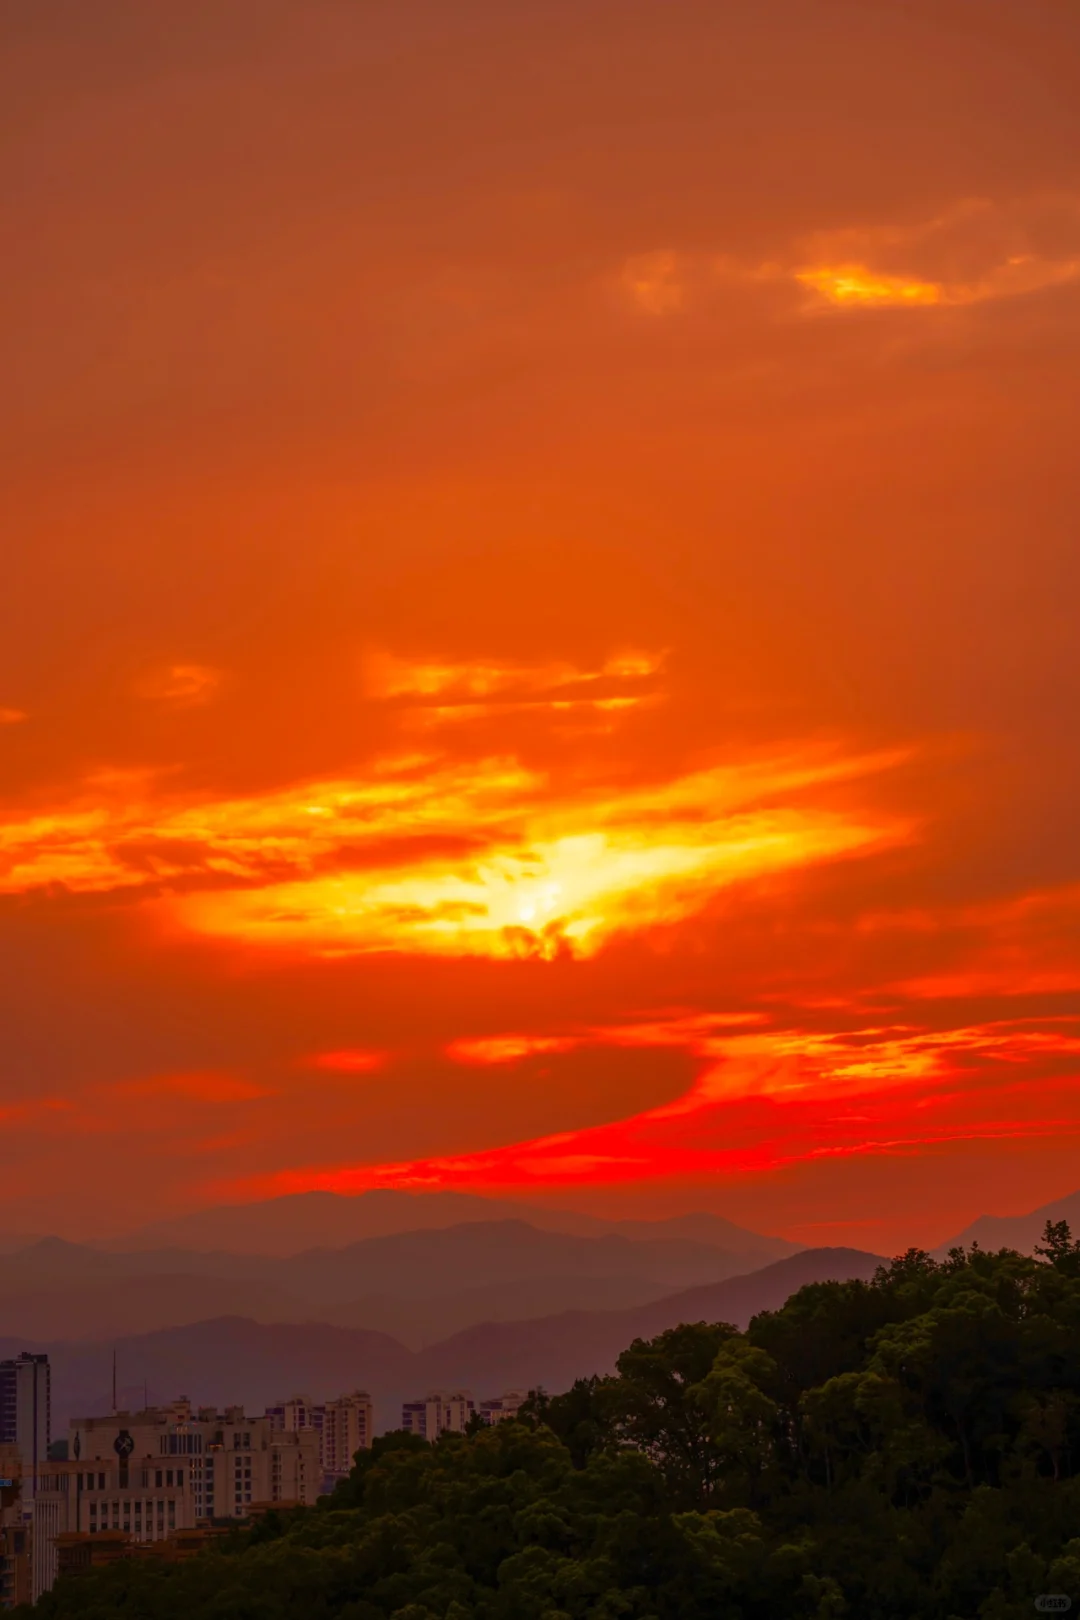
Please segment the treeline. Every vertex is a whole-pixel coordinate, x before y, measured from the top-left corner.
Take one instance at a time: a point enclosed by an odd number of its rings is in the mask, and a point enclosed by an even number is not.
[[[1061,1593],[1080,1603],[1080,1245],[1064,1224],[1049,1227],[1036,1260],[1011,1252],[956,1251],[941,1264],[914,1250],[880,1271],[872,1283],[815,1283],[741,1333],[726,1325],[686,1324],[626,1350],[613,1377],[581,1381],[564,1395],[534,1395],[520,1420],[426,1444],[401,1432],[379,1438],[335,1492],[312,1509],[268,1517],[184,1565],[138,1560],[61,1581],[35,1612],[39,1620],[550,1620],[994,1620],[1035,1613],[1035,1597]]]

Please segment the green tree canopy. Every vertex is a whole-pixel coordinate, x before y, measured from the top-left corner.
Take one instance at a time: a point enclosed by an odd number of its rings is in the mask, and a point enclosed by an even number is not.
[[[873,1281],[812,1285],[741,1333],[725,1324],[686,1324],[626,1349],[612,1377],[583,1380],[558,1396],[533,1395],[519,1419],[426,1443],[403,1433],[384,1435],[358,1457],[350,1477],[314,1508],[270,1515],[182,1565],[141,1557],[60,1581],[35,1612],[40,1620],[600,1620],[1000,1620],[1031,1614],[1040,1593],[1063,1593],[1080,1604],[1080,1249],[1063,1223],[1048,1228],[1036,1257],[974,1249],[937,1262],[915,1250],[881,1269]]]

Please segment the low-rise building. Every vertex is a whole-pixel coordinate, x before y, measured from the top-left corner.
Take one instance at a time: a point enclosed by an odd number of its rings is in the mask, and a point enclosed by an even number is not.
[[[181,1562],[196,1556],[204,1550],[207,1543],[223,1533],[223,1527],[201,1526],[193,1529],[181,1529],[163,1539],[148,1544],[139,1542],[121,1532],[109,1531],[96,1534],[85,1532],[64,1532],[57,1537],[57,1553],[58,1575],[78,1574],[123,1559],[151,1557],[163,1562]]]
[[[192,1471],[186,1464],[179,1467],[160,1466],[165,1458],[115,1454],[111,1457],[47,1462],[39,1467],[32,1513],[32,1596],[34,1602],[53,1585],[59,1570],[58,1549],[66,1536],[109,1537],[108,1545],[116,1544],[116,1537],[138,1544],[162,1541],[179,1529],[194,1527],[196,1513]]]
[[[0,1611],[9,1610],[20,1604],[30,1602],[32,1594],[31,1565],[31,1529],[22,1491],[23,1473],[21,1454],[15,1444],[3,1443],[0,1447]]]
[[[131,1556],[132,1541],[121,1531],[110,1531],[92,1535],[87,1532],[61,1532],[55,1537],[56,1573],[58,1577],[81,1573]]]

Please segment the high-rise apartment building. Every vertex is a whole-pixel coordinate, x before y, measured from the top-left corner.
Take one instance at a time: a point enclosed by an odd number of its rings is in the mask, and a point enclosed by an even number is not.
[[[349,1475],[357,1452],[370,1448],[372,1441],[373,1409],[370,1395],[364,1391],[354,1391],[324,1404],[321,1430],[321,1455],[324,1489],[330,1490],[338,1480]]]
[[[312,1429],[317,1436],[323,1490],[331,1491],[339,1479],[349,1475],[356,1452],[370,1447],[373,1433],[373,1410],[370,1394],[357,1390],[325,1403],[314,1403],[309,1396],[297,1395],[267,1408],[266,1415],[275,1425],[291,1433]]]
[[[481,1401],[477,1407],[478,1415],[486,1422],[491,1424],[515,1418],[528,1398],[527,1391],[511,1391],[500,1396]]]
[[[51,1437],[51,1372],[47,1355],[24,1352],[17,1357],[0,1361],[0,1443],[17,1447],[22,1461],[24,1501],[33,1497],[38,1468],[47,1460]]]
[[[512,1391],[477,1403],[469,1391],[434,1391],[423,1399],[403,1403],[401,1427],[431,1442],[444,1432],[463,1432],[474,1415],[491,1424],[516,1417],[528,1397],[525,1391]]]
[[[307,1428],[318,1428],[322,1409],[306,1395],[295,1395],[266,1409],[265,1415],[273,1420],[280,1428],[289,1432],[295,1432]]]
[[[424,1399],[403,1403],[401,1427],[429,1441],[434,1441],[444,1432],[464,1432],[476,1409],[474,1398],[469,1391],[432,1391]]]

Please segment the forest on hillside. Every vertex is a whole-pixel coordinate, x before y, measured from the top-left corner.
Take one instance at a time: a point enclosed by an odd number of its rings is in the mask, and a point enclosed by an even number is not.
[[[568,1620],[996,1620],[1033,1613],[1042,1594],[1063,1594],[1080,1603],[1080,1247],[1063,1223],[1049,1227],[1037,1257],[957,1249],[942,1263],[914,1250],[879,1271],[874,1281],[812,1284],[741,1333],[723,1324],[690,1323],[628,1347],[610,1378],[581,1381],[563,1395],[534,1395],[521,1419],[427,1444],[401,1432],[380,1437],[337,1490],[310,1509],[266,1517],[183,1565],[138,1559],[61,1581],[34,1612],[39,1620]]]

